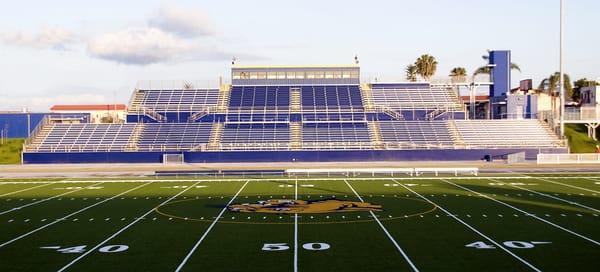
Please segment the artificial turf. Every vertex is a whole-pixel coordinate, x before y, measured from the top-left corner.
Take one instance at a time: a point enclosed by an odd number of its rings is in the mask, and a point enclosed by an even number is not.
[[[539,269],[543,271],[596,271],[600,263],[600,190],[600,175],[555,175],[539,173],[528,177],[522,175],[452,178],[412,178],[407,176],[381,179],[364,178],[268,179],[143,179],[105,182],[101,179],[60,182],[56,180],[0,180],[0,271],[173,271],[180,268],[184,271],[410,271],[524,271]],[[331,199],[382,204],[383,211],[374,211],[377,221],[367,212],[335,211],[311,214],[259,213],[243,213],[226,210],[226,203],[251,203],[271,199],[296,199],[314,201]]]

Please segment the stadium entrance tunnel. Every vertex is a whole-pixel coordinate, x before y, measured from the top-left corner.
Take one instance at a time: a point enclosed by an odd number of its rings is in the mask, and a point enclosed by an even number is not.
[[[268,196],[253,195],[240,197],[233,203],[227,207],[227,211],[219,218],[218,223],[227,224],[294,224],[294,215],[299,217],[299,224],[326,224],[359,223],[375,221],[371,212],[382,221],[407,219],[421,216],[436,211],[436,206],[420,199],[403,195],[371,195],[363,197],[365,202],[352,201],[352,196],[312,195],[303,196],[301,200],[294,200],[292,196]],[[214,221],[219,211],[225,207],[222,203],[229,197],[223,196],[212,196],[210,197],[184,199],[172,202],[155,209],[157,213],[171,220],[194,222],[204,222],[209,223]],[[206,211],[204,215],[199,210]]]

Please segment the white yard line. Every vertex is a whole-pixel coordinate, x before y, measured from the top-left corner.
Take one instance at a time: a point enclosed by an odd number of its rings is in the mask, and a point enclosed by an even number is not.
[[[62,272],[83,258],[91,253],[96,251],[100,247],[132,226],[144,218],[151,213],[157,208],[162,206],[174,199],[188,190],[194,187],[202,181],[199,181],[191,186],[187,187],[183,190],[167,199],[157,206],[152,208],[142,215],[104,240],[95,246],[73,260],[66,265],[59,269],[58,272]]]
[[[79,189],[73,190],[54,196],[29,203],[24,205],[0,212],[0,216],[1,215],[18,210],[44,202],[50,200],[66,195],[85,189],[91,187],[93,187],[100,184],[101,183],[97,183]]]
[[[536,179],[551,183],[565,186],[573,188],[590,192],[600,194],[600,191],[596,191],[594,190],[581,187],[572,185],[559,182],[549,180],[545,178],[538,178]],[[585,177],[586,179],[590,179],[591,178]],[[594,181],[596,181],[595,179]]]
[[[249,182],[248,179],[237,192],[230,200],[213,221],[206,231],[204,233],[188,253],[176,269],[175,271],[181,271],[181,270],[195,251],[215,225],[225,212],[230,204],[231,204],[246,186]]]
[[[373,217],[380,227],[385,233],[390,240],[395,246],[404,258],[408,263],[412,269],[412,270],[416,272],[420,271],[417,268],[404,251],[395,240],[385,227],[378,218],[373,212],[374,211],[370,211],[371,216]],[[348,186],[361,202],[365,202],[362,198],[353,187],[349,184],[347,180],[344,180],[347,186]]]
[[[26,233],[19,236],[10,240],[0,244],[0,248],[1,248],[12,243],[28,236],[37,232],[67,219],[75,215],[85,211],[96,206],[121,196],[151,183],[145,183],[114,196],[95,203],[62,217],[50,223],[46,224]]]
[[[36,186],[23,189],[16,191],[10,192],[0,195],[0,197],[3,197],[11,195],[22,192],[38,188],[43,187],[51,184],[49,183],[45,183],[47,184],[44,184]]]
[[[294,215],[294,272],[298,272],[298,215],[296,212]],[[298,200],[298,180],[295,180],[295,200]]]
[[[456,184],[445,179],[441,179],[442,181],[460,188],[486,198],[493,201],[520,212],[526,215],[534,218],[540,221],[571,234],[583,239],[600,246],[600,242],[594,240],[590,238],[570,230],[554,223],[539,217],[533,214],[523,210],[511,205],[488,196],[460,185]]]
[[[520,257],[503,246],[499,243],[484,234],[473,227],[456,216],[444,208],[437,204],[420,194],[395,180],[394,182],[424,200],[440,209],[450,217],[454,219],[474,232],[490,242],[510,255],[529,267],[535,271],[542,271],[537,268],[530,263]]]
[[[551,195],[533,190],[519,186],[510,184],[508,184],[508,185],[522,190],[540,195],[546,197],[556,200],[560,201],[573,205],[586,209],[591,210],[595,212],[600,213],[600,210],[591,207],[572,201],[564,199]]]

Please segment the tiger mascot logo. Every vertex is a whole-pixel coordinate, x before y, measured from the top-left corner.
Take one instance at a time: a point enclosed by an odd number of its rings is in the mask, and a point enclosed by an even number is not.
[[[373,211],[382,211],[382,206],[364,202],[349,201],[334,199],[330,199],[310,201],[299,200],[279,199],[269,199],[271,200],[259,201],[253,204],[247,203],[229,205],[228,210],[233,212],[250,213],[277,213],[281,214],[308,213],[318,214],[319,213],[346,212]]]

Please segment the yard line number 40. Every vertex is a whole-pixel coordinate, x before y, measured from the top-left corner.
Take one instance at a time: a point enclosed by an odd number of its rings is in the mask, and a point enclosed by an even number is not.
[[[532,242],[520,241],[506,241],[502,243],[502,244],[507,247],[517,249],[530,249],[535,247],[535,245],[542,244],[549,244],[552,242],[531,241]],[[481,241],[477,241],[472,243],[465,245],[465,247],[469,247],[477,249],[494,249],[497,248],[493,245],[487,244]]]
[[[87,245],[81,245],[77,246],[74,246],[70,247],[62,248],[59,246],[51,246],[41,247],[41,249],[53,249],[57,251],[58,252],[67,254],[82,253],[86,251],[86,249]],[[107,245],[102,247],[98,248],[98,252],[103,253],[116,253],[126,251],[130,247],[126,245]]]

